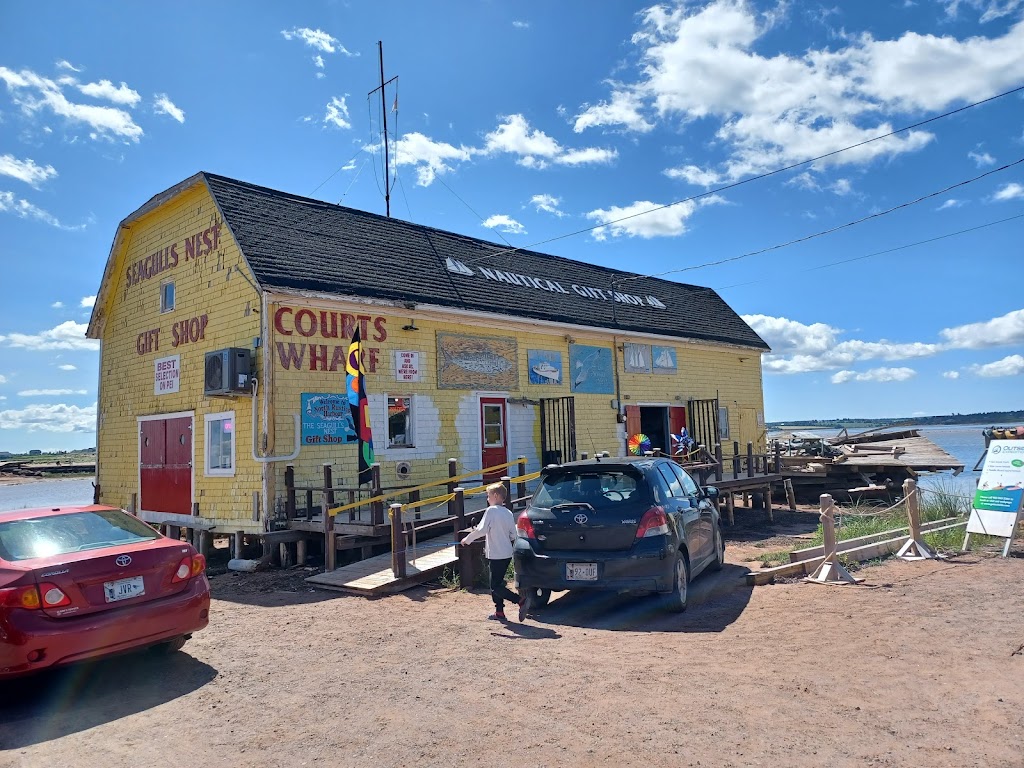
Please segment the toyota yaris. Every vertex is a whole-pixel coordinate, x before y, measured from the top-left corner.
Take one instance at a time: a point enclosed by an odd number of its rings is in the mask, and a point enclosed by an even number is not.
[[[204,558],[188,543],[171,540],[136,518],[114,507],[92,506],[0,512],[0,680],[64,664],[148,646],[177,651],[190,636],[208,625],[210,598]]]
[[[700,488],[678,464],[666,458],[624,459],[604,458],[548,467],[542,471],[538,489],[527,509],[518,516],[514,558],[518,586],[536,608],[548,603],[551,590],[599,589],[661,593],[668,609],[679,612],[686,609],[689,582],[706,569],[719,570],[724,562],[724,546],[716,500],[719,492],[714,487]]]

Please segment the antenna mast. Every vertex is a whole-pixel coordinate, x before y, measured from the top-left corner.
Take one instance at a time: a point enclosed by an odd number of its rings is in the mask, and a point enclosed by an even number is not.
[[[390,218],[390,172],[389,151],[387,127],[387,109],[385,93],[385,86],[397,79],[397,75],[386,82],[384,82],[384,74],[382,41],[378,41],[380,69],[380,86],[372,90],[368,93],[368,97],[372,95],[375,91],[380,90],[381,95],[383,126],[383,133],[385,157],[385,167],[384,171],[386,214]]]

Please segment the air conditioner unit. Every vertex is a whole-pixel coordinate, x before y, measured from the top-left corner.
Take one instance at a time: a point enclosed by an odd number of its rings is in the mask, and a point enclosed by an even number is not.
[[[230,395],[251,394],[251,350],[244,348],[229,348],[206,353],[204,373],[204,395]]]

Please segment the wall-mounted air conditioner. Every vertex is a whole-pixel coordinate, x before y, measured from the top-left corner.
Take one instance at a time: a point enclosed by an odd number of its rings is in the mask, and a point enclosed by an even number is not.
[[[251,394],[251,350],[244,348],[229,348],[206,353],[204,373],[204,395],[236,395]]]

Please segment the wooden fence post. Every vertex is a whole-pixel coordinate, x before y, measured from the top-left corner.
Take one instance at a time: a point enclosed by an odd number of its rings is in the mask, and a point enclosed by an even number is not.
[[[780,447],[777,441],[774,446],[774,473],[781,474],[782,470],[781,453]]]
[[[735,524],[734,513],[735,501],[733,492],[730,490],[726,492],[726,515],[728,523],[731,527]]]
[[[402,504],[394,503],[389,506],[391,523],[392,557],[392,570],[395,578],[403,578],[407,575],[406,544],[402,518]]]
[[[452,490],[456,497],[452,500],[453,506],[453,513],[455,518],[454,525],[454,537],[457,547],[459,543],[459,533],[466,528],[465,512],[464,489],[461,487],[456,487]]]
[[[526,466],[527,460],[525,456],[517,456],[517,472],[519,477],[526,476]],[[523,498],[526,494],[526,482],[517,482],[516,493],[518,499]],[[510,505],[508,509],[513,509]]]
[[[330,463],[323,463],[324,492],[326,495],[328,506],[332,509],[335,505],[335,496],[333,487],[332,470]]]
[[[322,527],[324,537],[325,571],[334,571],[336,567],[336,558],[337,554],[336,543],[336,535],[334,531],[334,520],[330,513],[326,494],[324,494],[321,504],[323,520]]]
[[[500,481],[505,488],[506,494],[506,502],[510,511],[511,509],[512,498],[511,493],[511,476],[507,475],[503,475]]]
[[[733,473],[734,479],[740,477],[740,462],[739,445],[738,441],[733,441]]]
[[[820,499],[820,520],[822,525],[824,560],[813,573],[804,580],[813,583],[840,584],[858,583],[864,580],[853,577],[839,562],[837,554],[837,544],[834,525],[834,503],[831,494],[821,494]]]
[[[457,459],[453,458],[448,458],[448,477],[453,479],[457,474]],[[455,501],[454,498],[448,500],[447,504],[448,514],[449,517],[455,515]],[[456,483],[450,480],[447,484],[447,493],[451,494],[455,493]]]
[[[722,447],[720,442],[716,442],[715,447],[715,461],[716,465],[715,470],[715,475],[716,481],[721,481],[723,478],[723,460]]]
[[[753,455],[753,442],[747,442],[747,476],[752,478],[755,474],[755,469]]]
[[[772,493],[771,484],[766,484],[763,491],[764,505],[767,517],[767,521],[770,523],[774,523],[774,518],[772,504]]]
[[[907,510],[909,525],[909,539],[896,554],[899,559],[909,560],[941,559],[939,555],[927,544],[923,540],[920,525],[919,492],[914,480],[909,478],[904,481],[903,488],[904,498]]]
[[[289,520],[294,519],[296,515],[296,503],[294,473],[295,471],[293,464],[287,464],[285,469],[286,503],[285,507],[286,513],[286,518]]]
[[[381,495],[381,487],[380,464],[376,463],[371,466],[371,496],[374,497]],[[372,525],[380,525],[384,523],[384,502],[379,500],[371,502],[372,518]]]

